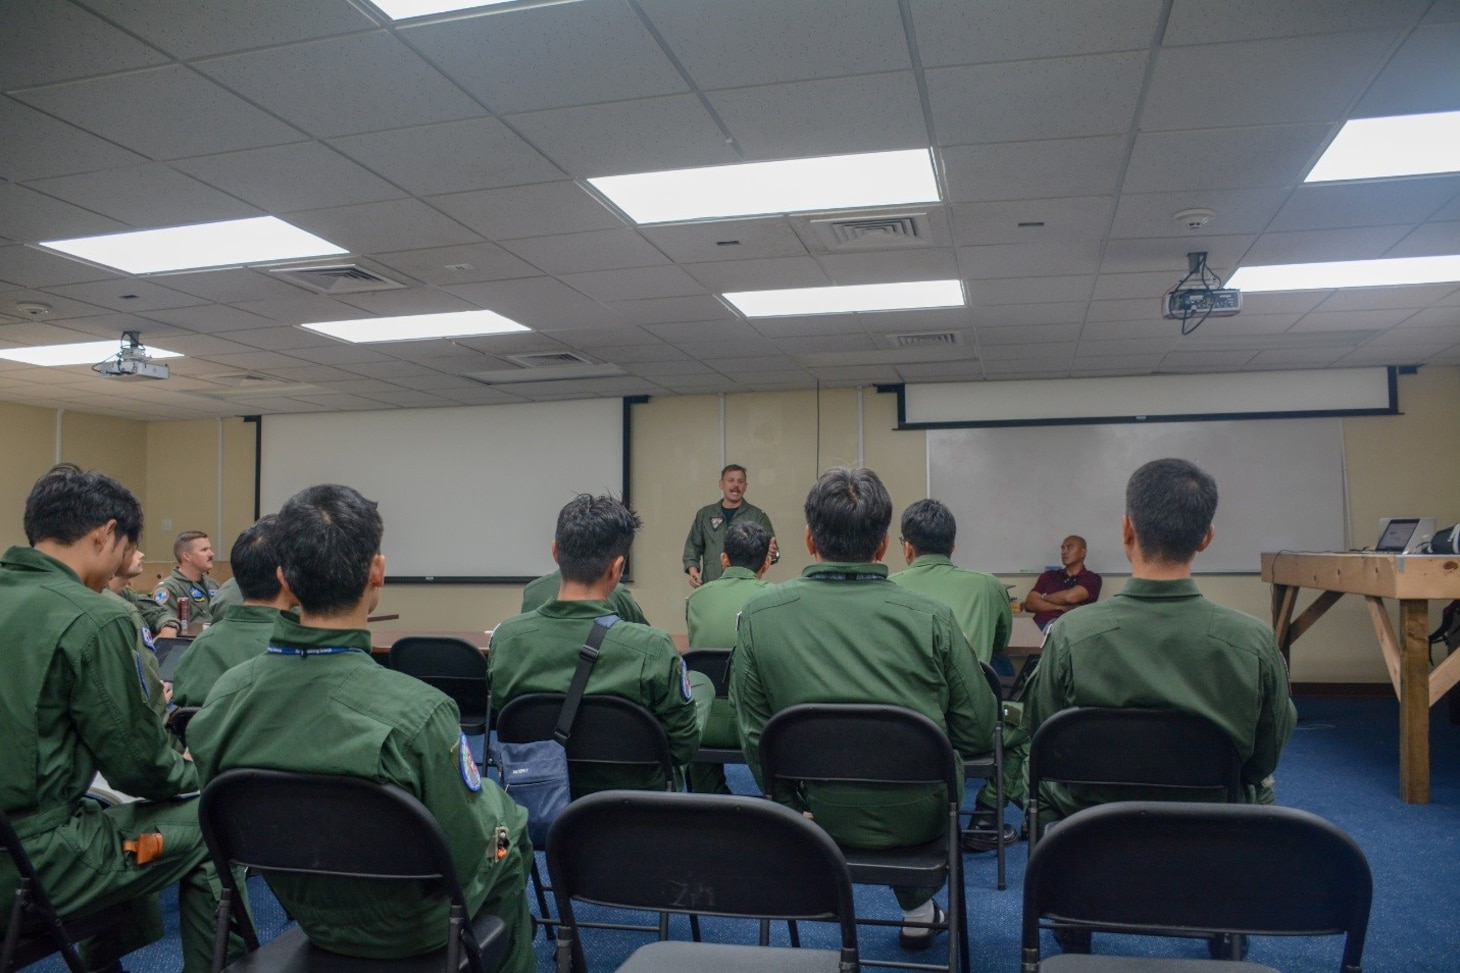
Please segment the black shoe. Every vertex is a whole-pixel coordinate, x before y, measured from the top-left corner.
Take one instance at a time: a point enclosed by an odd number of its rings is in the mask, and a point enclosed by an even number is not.
[[[1087,929],[1056,928],[1052,930],[1054,938],[1062,953],[1069,954],[1090,954],[1092,950],[1092,932]]]
[[[969,829],[962,833],[962,849],[967,852],[984,852],[996,849],[1001,842],[1005,847],[1018,841],[1019,833],[1014,826],[1006,822],[1003,826],[1000,840],[995,838],[993,833],[995,828],[995,813],[990,810],[977,810],[972,816]]]
[[[1210,958],[1220,960],[1244,960],[1248,953],[1249,944],[1248,937],[1244,934],[1218,934],[1208,939],[1208,947]]]
[[[918,928],[910,931],[905,927],[900,931],[899,944],[902,950],[914,952],[924,951],[932,947],[937,935],[947,930],[946,929]],[[943,909],[935,901],[934,906],[934,915],[930,922],[937,923],[946,923],[947,918]]]

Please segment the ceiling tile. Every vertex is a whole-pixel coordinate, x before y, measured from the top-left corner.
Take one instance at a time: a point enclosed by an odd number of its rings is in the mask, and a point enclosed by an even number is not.
[[[696,97],[688,95],[561,109],[512,116],[508,122],[559,167],[576,179],[684,167],[735,163],[741,161],[727,142],[725,136]]]
[[[29,182],[30,188],[137,228],[152,228],[250,217],[262,215],[257,209],[161,164],[144,164]]]
[[[1376,226],[1318,231],[1302,231],[1262,234],[1244,258],[1243,265],[1263,265],[1283,263],[1367,259],[1380,257],[1411,230],[1410,226]]]
[[[10,239],[29,243],[105,233],[125,231],[128,227],[124,224],[20,186],[0,183],[0,233]]]
[[[1124,193],[1152,193],[1211,189],[1233,189],[1290,186],[1298,183],[1316,158],[1318,149],[1330,136],[1330,125],[1302,125],[1172,132],[1141,132],[1137,136],[1122,188]]]
[[[480,307],[495,311],[538,331],[550,331],[607,326],[620,322],[617,312],[584,296],[558,281],[548,277],[533,277],[462,285],[445,288],[451,293]]]
[[[1195,235],[1112,240],[1108,241],[1100,265],[1101,273],[1126,273],[1168,270],[1172,273],[1172,285],[1189,271],[1188,253],[1206,251],[1208,267],[1226,277],[1255,241],[1254,235],[1232,236]]]
[[[1350,311],[1405,308],[1415,309],[1429,307],[1455,290],[1455,284],[1355,288],[1334,291],[1317,306],[1323,311]]]
[[[0,32],[0,91],[144,67],[166,62],[167,56],[72,4],[33,0],[7,0],[4,9],[5,29]],[[65,43],[56,43],[63,36]]]
[[[793,356],[858,352],[869,352],[878,349],[879,345],[870,337],[861,333],[852,333],[801,337],[787,337],[776,340],[776,345],[786,353]]]
[[[198,63],[198,68],[238,93],[315,136],[322,138],[483,115],[482,109],[390,33],[377,32],[241,54]]]
[[[234,268],[217,270],[166,275],[166,284],[169,288],[222,304],[277,299],[291,299],[304,293],[300,287],[287,283],[266,271],[249,268]]]
[[[512,11],[505,15],[452,20],[437,24],[400,28],[401,36],[496,113],[511,113],[599,102],[618,101],[683,92],[689,88],[631,8],[622,0],[585,4],[564,4]]]
[[[158,161],[299,141],[301,133],[184,66],[174,65],[130,74],[25,91],[15,97],[57,117]]]
[[[1314,311],[1302,317],[1290,330],[1294,332],[1325,331],[1350,331],[1391,327],[1412,316],[1415,312],[1411,308],[1399,309],[1378,309],[1347,311]]]
[[[1457,110],[1460,103],[1460,59],[1455,56],[1460,47],[1460,22],[1423,27],[1415,30],[1389,61],[1353,111],[1354,118]]]
[[[943,161],[950,201],[1021,200],[1076,196],[1107,195],[1114,192],[1119,183],[1128,148],[1124,135],[1082,138],[1027,141],[944,147],[936,151]]]
[[[1151,43],[1162,12],[1162,0],[1119,0],[1087,5],[1069,3],[1064,0],[1030,0],[1009,4],[968,3],[963,0],[913,0],[911,5],[922,63],[928,66],[1007,61],[1146,49]]]
[[[972,324],[978,327],[997,327],[1074,323],[1084,320],[1088,304],[1082,301],[1051,303],[1036,303],[970,308],[970,319]]]
[[[290,288],[293,292],[290,296],[240,302],[232,307],[215,305],[211,308],[220,313],[220,320],[227,320],[225,312],[244,312],[239,318],[239,328],[258,327],[255,319],[259,316],[287,324],[313,323],[322,321],[345,320],[360,317],[358,309],[324,296],[310,293],[298,288]],[[216,327],[210,330],[223,330]]]
[[[759,219],[714,221],[641,227],[640,232],[672,260],[681,264],[793,257],[799,257],[808,254],[805,246],[785,217],[768,217]]]
[[[832,283],[819,263],[813,257],[792,257],[773,259],[754,259],[682,264],[683,269],[712,292],[822,286]],[[0,250],[0,273],[4,272],[3,250]]]
[[[979,347],[1014,344],[1043,344],[1048,343],[1061,344],[1079,339],[1082,326],[1079,322],[1061,324],[1037,325],[1024,325],[1008,327],[982,327],[977,330]]]
[[[809,81],[711,92],[706,97],[749,160],[780,159],[919,148],[930,144],[915,78],[911,72]]]
[[[50,289],[53,293],[98,306],[129,313],[188,307],[202,303],[200,299],[145,280],[132,279],[115,280],[59,285]]]
[[[368,28],[374,25],[364,13],[346,0],[312,0],[308,4],[293,0],[252,0],[243,6],[233,0],[189,0],[183,5],[136,3],[131,0],[82,0],[88,7],[178,58],[188,59],[273,45]]]
[[[554,182],[432,197],[429,202],[436,208],[491,239],[500,241],[518,238],[621,228],[625,222],[579,184],[569,181]]]
[[[1193,352],[1177,351],[1169,353],[1163,360],[1161,366],[1162,370],[1192,370],[1239,369],[1250,361],[1256,353],[1254,350],[1232,350]]]
[[[1195,189],[1171,193],[1125,194],[1120,197],[1111,230],[1112,238],[1161,237],[1190,234],[1183,224],[1174,219],[1176,213],[1191,209],[1202,208],[1212,210],[1215,215],[1199,232],[1229,235],[1258,233],[1264,230],[1288,197],[1290,190],[1284,188],[1236,190]]]
[[[1098,240],[1078,240],[1051,240],[1037,243],[958,247],[958,260],[969,278],[1005,278],[1021,274],[1035,273],[1052,276],[1093,274],[1099,266],[1101,246]]]
[[[633,230],[619,229],[519,239],[504,242],[504,248],[550,274],[576,273],[634,267],[647,267],[669,263],[660,252]]]
[[[626,322],[643,325],[673,325],[677,323],[690,322],[689,327],[698,327],[700,322],[714,322],[734,320],[736,315],[714,296],[665,298],[615,303],[614,307]],[[661,338],[672,340],[660,330],[655,331]]]
[[[979,280],[968,284],[966,290],[970,305],[996,305],[1077,301],[1090,299],[1095,280],[1092,276],[1073,276],[1028,276],[1016,278]]]
[[[564,174],[499,121],[492,118],[475,118],[346,137],[330,140],[337,149],[416,195],[431,195],[560,180]]]
[[[385,267],[410,276],[425,283],[441,286],[538,275],[535,268],[492,243],[480,243],[467,245],[375,254],[374,259]]]
[[[95,170],[145,161],[138,155],[4,96],[0,96],[0,130],[7,134],[0,141],[0,175],[13,182],[70,173]]]
[[[957,258],[952,248],[917,249],[829,254],[816,258],[832,283],[838,285],[908,281],[952,279],[960,277]]]
[[[1169,272],[1148,272],[1144,273],[1102,273],[1096,280],[1093,298],[1097,301],[1128,299],[1146,299],[1157,301],[1175,282]]]
[[[1001,63],[994,65],[928,69],[926,79],[938,141],[945,145],[1079,137],[1120,133],[1130,130],[1141,90],[1147,55],[1141,52]]]
[[[0,247],[0,280],[6,280],[23,287],[44,287],[52,285],[113,278],[118,276],[113,272],[31,247],[13,245]]]
[[[1102,239],[1109,228],[1115,203],[1113,196],[1096,196],[960,204],[952,207],[954,240],[960,245],[1035,243],[1042,238],[1056,237],[1065,240]],[[1041,222],[1044,226],[1036,227],[1019,226],[1027,222]]]
[[[289,214],[288,221],[354,253],[361,254],[481,242],[474,232],[415,198],[323,209]]]
[[[563,275],[562,282],[594,299],[604,301],[627,301],[657,298],[702,295],[706,289],[680,268],[672,266],[655,267],[604,271]]]
[[[402,197],[406,193],[322,144],[315,142],[299,142],[289,144],[185,160],[175,163],[174,167],[191,174],[202,181],[275,213],[380,201]]]
[[[1429,4],[1426,0],[1292,0],[1276,5],[1259,0],[1230,0],[1218,6],[1196,0],[1175,0],[1163,39],[1165,46],[1217,43],[1216,42],[1322,33],[1338,29],[1351,30],[1409,26],[1417,20]]]
[[[1267,229],[1272,231],[1305,230],[1422,222],[1460,192],[1460,175],[1400,180],[1383,180],[1333,185],[1305,185],[1296,189]]]
[[[341,295],[338,299],[349,306],[366,311],[373,315],[390,316],[455,312],[474,310],[473,304],[439,289],[428,287],[399,289],[347,295]]]
[[[1460,253],[1460,219],[1442,222],[1432,222],[1415,227],[1413,231],[1386,252],[1384,256],[1393,257],[1445,255]]]
[[[106,309],[101,308],[96,305],[60,296],[51,292],[32,289],[0,291],[0,311],[25,320],[30,320],[28,316],[15,306],[21,303],[43,303],[51,309],[44,317],[47,321],[64,321],[74,318],[93,316],[107,313]]]

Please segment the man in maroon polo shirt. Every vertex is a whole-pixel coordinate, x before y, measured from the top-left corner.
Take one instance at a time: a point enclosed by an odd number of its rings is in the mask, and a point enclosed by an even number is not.
[[[1101,576],[1086,569],[1085,564],[1087,549],[1086,541],[1081,536],[1071,535],[1063,540],[1060,550],[1061,569],[1053,569],[1043,572],[1024,601],[1025,611],[1034,611],[1034,620],[1042,631],[1056,618],[1079,605],[1098,600],[1102,581]]]

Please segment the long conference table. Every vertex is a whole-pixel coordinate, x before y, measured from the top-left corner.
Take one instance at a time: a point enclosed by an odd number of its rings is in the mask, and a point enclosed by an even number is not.
[[[1460,558],[1452,556],[1383,554],[1374,552],[1332,553],[1279,552],[1262,554],[1261,580],[1272,584],[1272,618],[1279,646],[1287,660],[1293,644],[1346,593],[1363,596],[1400,708],[1400,797],[1409,804],[1430,802],[1429,709],[1460,681],[1460,653],[1453,654],[1432,668],[1428,636],[1428,600],[1460,598]],[[1313,588],[1320,594],[1294,619],[1298,589]],[[1397,600],[1399,607],[1399,633],[1393,626],[1384,599]]]

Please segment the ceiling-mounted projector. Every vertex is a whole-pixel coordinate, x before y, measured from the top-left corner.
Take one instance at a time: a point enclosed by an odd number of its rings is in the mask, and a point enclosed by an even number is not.
[[[1189,272],[1162,296],[1161,309],[1162,317],[1181,321],[1181,335],[1189,335],[1209,317],[1229,317],[1241,312],[1241,291],[1231,288],[1224,288],[1222,279],[1207,267],[1207,252],[1189,252],[1188,256]]]
[[[150,359],[137,331],[123,332],[119,350],[117,355],[93,366],[93,371],[106,377],[127,380],[167,380],[170,374],[168,365],[155,363]]]

